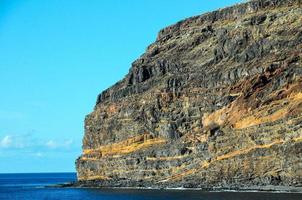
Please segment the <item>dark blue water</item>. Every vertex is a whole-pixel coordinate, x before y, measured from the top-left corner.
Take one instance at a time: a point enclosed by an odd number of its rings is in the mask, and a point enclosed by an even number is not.
[[[89,189],[67,188],[49,188],[44,186],[73,181],[77,178],[74,173],[42,173],[40,174],[0,174],[0,200],[38,200],[36,199],[49,200],[61,199],[74,200],[99,199],[106,200],[154,200],[172,200],[189,199],[212,200],[255,200],[259,199],[268,200],[302,200],[302,194],[274,193],[254,193],[226,192],[210,192],[174,190],[138,190],[104,189]]]

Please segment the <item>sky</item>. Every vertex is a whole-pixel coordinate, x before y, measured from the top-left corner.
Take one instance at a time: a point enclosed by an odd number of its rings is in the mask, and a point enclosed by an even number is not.
[[[49,1],[33,0],[0,0],[0,173],[58,172],[75,172],[75,160],[81,153],[81,142],[84,132],[83,123],[85,115],[92,111],[99,93],[124,77],[128,72],[132,62],[142,54],[148,45],[155,41],[158,31],[163,28],[185,18],[228,6],[240,2],[240,0],[88,0],[53,0]]]

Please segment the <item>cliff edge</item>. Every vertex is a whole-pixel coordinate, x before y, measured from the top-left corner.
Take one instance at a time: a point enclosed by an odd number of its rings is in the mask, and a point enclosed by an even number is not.
[[[80,184],[90,186],[131,187],[180,187],[195,188],[268,186],[302,186],[302,0],[255,0],[223,9],[186,19],[161,30],[155,42],[149,46],[144,54],[134,62],[126,77],[99,95],[93,112],[85,117],[85,134],[83,140],[83,152],[76,162],[78,180]]]

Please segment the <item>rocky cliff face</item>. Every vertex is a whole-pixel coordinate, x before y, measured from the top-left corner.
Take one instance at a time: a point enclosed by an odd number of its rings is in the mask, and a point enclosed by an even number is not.
[[[80,184],[104,186],[185,187],[236,187],[256,185],[270,185],[297,186],[302,185],[302,0],[256,0],[183,20],[160,31],[156,41],[148,47],[145,53],[133,63],[128,75],[122,80],[100,94],[93,112],[85,118],[85,133],[83,141],[83,154],[78,158],[76,164]]]

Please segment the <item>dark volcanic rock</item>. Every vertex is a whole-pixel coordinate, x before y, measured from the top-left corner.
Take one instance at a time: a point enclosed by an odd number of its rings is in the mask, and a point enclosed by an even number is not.
[[[76,161],[79,185],[86,186],[147,187],[185,187],[204,188],[219,187],[236,188],[259,187],[271,185],[281,187],[302,185],[302,64],[302,11],[301,0],[255,0],[249,2],[187,19],[161,30],[155,42],[148,47],[146,52],[133,63],[128,75],[122,80],[100,94],[93,112],[85,118],[85,133],[83,141],[83,154]]]

